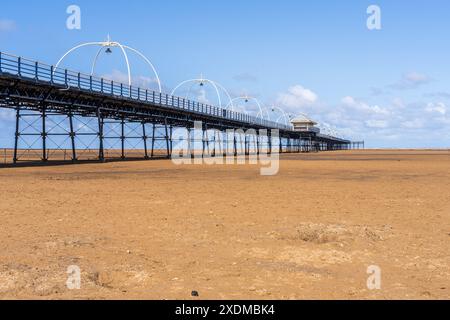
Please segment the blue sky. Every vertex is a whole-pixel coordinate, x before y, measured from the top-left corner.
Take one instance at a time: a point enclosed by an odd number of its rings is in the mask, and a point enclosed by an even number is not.
[[[386,1],[374,0],[334,1],[330,0],[304,1],[283,0],[277,1],[139,1],[42,1],[3,2],[0,14],[0,50],[53,64],[70,48],[82,42],[105,40],[109,33],[112,39],[140,50],[152,61],[158,71],[165,90],[169,91],[183,80],[197,78],[201,74],[222,84],[234,96],[248,94],[257,97],[264,106],[277,105],[293,115],[303,112],[323,124],[327,124],[349,139],[365,139],[368,147],[450,147],[450,70],[449,57],[450,3],[445,0]],[[118,50],[110,56],[101,58],[96,72],[100,75],[122,80],[126,75],[126,69]],[[88,72],[96,49],[88,48],[79,51],[64,62],[64,67]],[[154,86],[152,73],[139,59],[132,57],[131,62],[134,82],[140,85]],[[0,146],[11,146],[13,125],[10,114],[0,111]],[[382,30],[371,30],[366,27],[367,8],[371,3],[381,7]],[[67,7],[73,3],[81,8],[81,30],[66,29]],[[217,100],[211,88],[188,91],[197,98],[216,104]],[[251,105],[241,105],[251,111],[256,108]],[[176,94],[188,94],[186,87]]]

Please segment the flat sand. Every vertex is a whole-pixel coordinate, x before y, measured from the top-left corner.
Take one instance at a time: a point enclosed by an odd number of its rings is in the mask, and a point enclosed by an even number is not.
[[[450,151],[373,151],[367,150],[283,155],[279,175],[261,177],[258,166],[209,166],[205,165],[177,166],[166,160],[0,169],[0,298],[9,299],[280,299],[450,299]],[[67,267],[77,264],[81,271],[81,289],[72,291],[66,287]],[[373,264],[381,268],[381,289],[372,291],[367,286],[367,268]],[[199,291],[199,298],[190,297],[193,290]]]

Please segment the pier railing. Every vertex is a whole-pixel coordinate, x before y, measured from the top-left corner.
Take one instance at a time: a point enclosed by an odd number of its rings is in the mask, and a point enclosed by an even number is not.
[[[257,125],[269,128],[285,130],[292,130],[292,127],[287,125],[238,112],[205,104],[187,99],[133,86],[94,76],[61,68],[56,68],[51,65],[0,52],[0,74],[5,73],[28,79],[47,83],[67,89],[76,89],[89,92],[93,92],[154,105],[158,105],[163,107],[188,111],[245,123],[251,125]]]

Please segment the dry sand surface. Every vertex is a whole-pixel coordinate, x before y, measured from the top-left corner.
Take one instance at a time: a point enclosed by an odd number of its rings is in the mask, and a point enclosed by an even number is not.
[[[168,160],[0,169],[0,298],[76,299],[191,299],[191,290],[199,291],[199,299],[415,299],[450,299],[450,153],[445,151],[366,151],[282,155],[280,173],[275,176],[260,176],[258,166],[176,166]],[[368,290],[366,283],[369,265],[378,265],[382,271],[382,290]],[[81,267],[81,290],[66,289],[67,268],[70,264]]]

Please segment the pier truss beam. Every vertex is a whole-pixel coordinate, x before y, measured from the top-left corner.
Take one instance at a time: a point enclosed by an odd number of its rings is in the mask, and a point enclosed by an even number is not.
[[[138,159],[170,158],[173,152],[173,131],[179,128],[187,128],[190,133],[188,141],[192,155],[200,150],[203,155],[220,156],[230,139],[234,155],[258,153],[265,149],[271,152],[307,152],[325,150],[338,150],[355,147],[354,143],[341,139],[319,135],[313,132],[295,132],[289,128],[260,119],[251,119],[247,116],[195,102],[158,93],[123,87],[111,82],[107,85],[103,79],[95,81],[67,71],[53,74],[53,67],[48,74],[42,71],[44,67],[36,63],[32,71],[24,70],[21,60],[5,63],[5,59],[0,55],[0,108],[11,109],[15,116],[14,147],[13,162],[28,161],[65,161],[69,162]],[[266,139],[274,125],[279,131],[279,140]],[[200,137],[194,136],[193,129],[196,122],[203,123]],[[228,128],[236,131],[231,138],[224,133]],[[24,71],[31,72],[32,76],[23,77]],[[247,133],[253,129],[257,134],[252,136]],[[11,68],[8,73],[4,72],[5,67]],[[267,134],[258,134],[264,130]],[[46,76],[45,80],[39,78]]]
[[[116,112],[112,115],[108,109],[99,107],[89,114],[84,114],[71,107],[58,112],[43,103],[38,107],[21,104],[14,107],[16,120],[14,151],[14,163],[21,161],[69,161],[73,162],[84,161],[100,161],[134,159],[146,159],[171,158],[173,147],[172,131],[177,128],[186,128],[188,133],[188,148],[192,158],[200,152],[202,157],[227,155],[231,151],[235,156],[257,154],[261,152],[299,153],[304,152],[348,149],[350,144],[335,144],[324,141],[320,141],[311,136],[280,136],[276,142],[270,135],[270,131],[265,130],[264,135],[260,135],[257,129],[254,135],[248,134],[248,128],[235,128],[228,126],[204,122],[200,136],[194,134],[194,122],[190,120],[179,121],[167,116],[157,117],[134,118],[126,117],[124,113]],[[226,129],[235,129],[234,134],[230,136]]]

